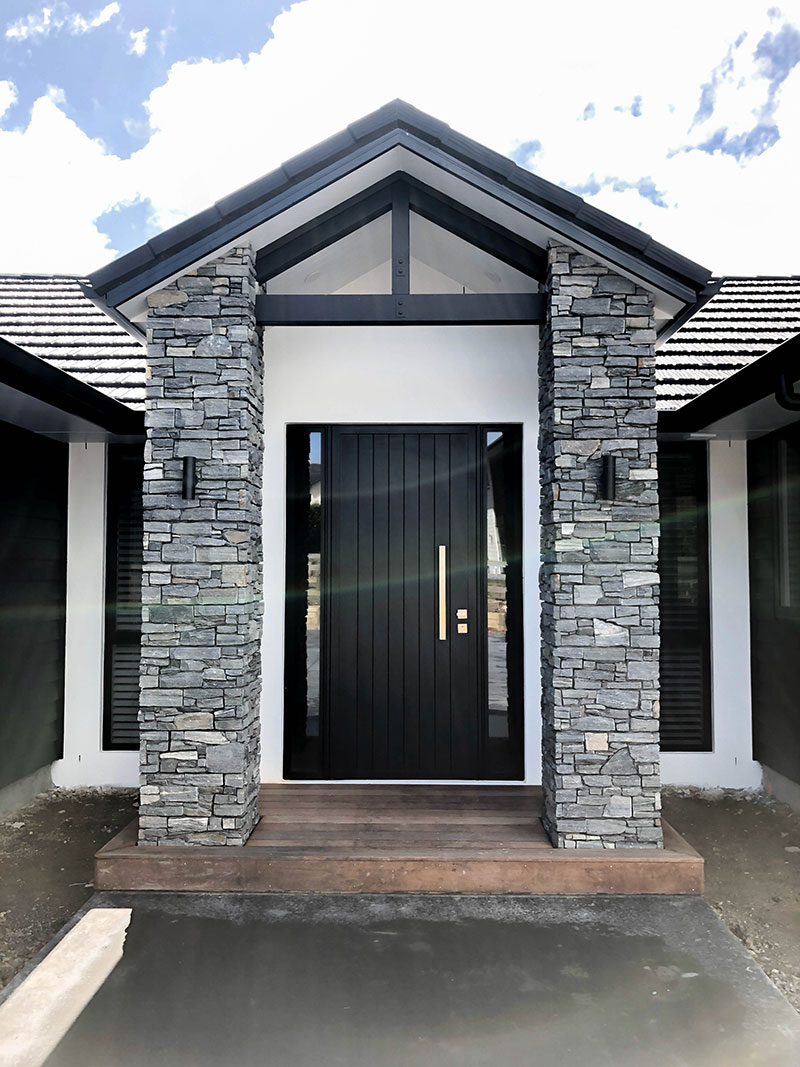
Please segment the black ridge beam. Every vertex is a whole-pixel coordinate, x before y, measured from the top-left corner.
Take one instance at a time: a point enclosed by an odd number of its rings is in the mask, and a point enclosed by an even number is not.
[[[540,294],[452,294],[374,295],[290,295],[269,294],[258,296],[256,302],[256,320],[263,326],[290,325],[435,325],[537,324],[545,322],[545,297]]]

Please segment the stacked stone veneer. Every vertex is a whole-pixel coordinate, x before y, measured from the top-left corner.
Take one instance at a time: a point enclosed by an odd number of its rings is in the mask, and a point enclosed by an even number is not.
[[[554,845],[561,847],[661,846],[659,730],[656,418],[654,368],[654,320],[651,296],[629,281],[575,250],[554,243],[549,249],[548,316],[540,351],[540,421],[542,560],[540,575],[542,610],[542,679],[544,820]],[[613,501],[600,499],[601,458],[605,453],[617,457],[617,494]]]
[[[252,250],[238,248],[170,284],[149,297],[144,516],[143,613],[140,726],[141,744],[140,844],[244,844],[257,818],[259,766],[260,641],[261,629],[261,505],[263,370],[255,319],[256,280]],[[182,499],[182,469],[184,456],[195,457],[198,480],[195,500]]]

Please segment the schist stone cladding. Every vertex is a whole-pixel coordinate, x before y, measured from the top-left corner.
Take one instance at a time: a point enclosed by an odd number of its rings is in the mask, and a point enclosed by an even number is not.
[[[540,346],[540,377],[542,682],[544,818],[553,843],[559,847],[660,847],[659,707],[658,518],[654,360],[655,331],[652,298],[629,280],[568,247],[553,243],[549,249],[548,318]],[[616,456],[617,491],[613,500],[600,499],[601,456]]]
[[[236,248],[152,294],[149,299],[144,514],[143,615],[141,682],[141,775],[140,842],[150,844],[240,845],[246,841],[258,817],[261,602],[261,517],[263,366],[255,319],[256,276],[251,248]],[[182,498],[183,457],[195,457],[198,479],[195,500]]]

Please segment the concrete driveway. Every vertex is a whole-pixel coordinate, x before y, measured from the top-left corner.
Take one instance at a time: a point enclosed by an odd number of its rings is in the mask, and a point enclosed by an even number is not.
[[[42,963],[13,983],[0,1010],[0,1064],[131,1067],[230,1065],[440,1065],[543,1065],[735,1067],[747,1064],[795,1067],[800,1060],[800,1018],[701,898],[549,898],[217,896],[98,893]]]

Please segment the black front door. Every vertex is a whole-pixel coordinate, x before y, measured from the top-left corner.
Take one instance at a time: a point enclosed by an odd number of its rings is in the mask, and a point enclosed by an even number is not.
[[[479,753],[479,516],[478,430],[474,427],[383,427],[333,427],[330,434],[329,495],[330,518],[328,743],[329,771],[332,778],[404,778],[468,779],[477,777]]]

